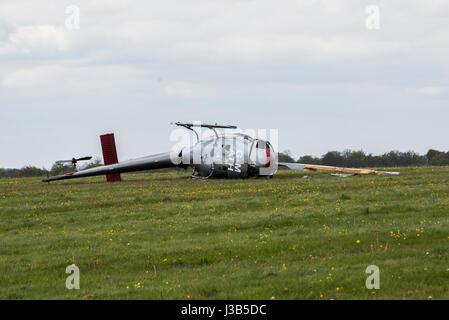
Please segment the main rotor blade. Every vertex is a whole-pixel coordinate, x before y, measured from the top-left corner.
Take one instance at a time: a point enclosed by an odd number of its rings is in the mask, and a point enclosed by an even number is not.
[[[179,126],[190,127],[197,127],[216,128],[233,129],[237,129],[237,126],[231,125],[227,125],[211,124],[207,124],[197,123],[199,124],[193,123],[188,123],[174,122],[176,123],[171,123],[171,124]]]
[[[76,159],[76,161],[80,161],[91,160],[92,158],[92,156],[86,156],[88,157],[84,157]]]

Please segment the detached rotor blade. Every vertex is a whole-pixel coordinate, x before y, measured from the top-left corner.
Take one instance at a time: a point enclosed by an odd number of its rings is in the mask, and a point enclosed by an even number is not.
[[[319,165],[306,164],[306,169],[319,170],[344,173],[360,175],[399,175],[399,172],[394,172],[380,171],[369,169],[350,168],[338,167],[331,166]]]
[[[299,170],[314,171],[321,170],[341,173],[355,175],[399,175],[399,172],[376,171],[376,170],[369,169],[349,168],[330,166],[321,165],[307,164],[291,163],[279,162],[278,165],[280,166],[284,166],[292,170]]]

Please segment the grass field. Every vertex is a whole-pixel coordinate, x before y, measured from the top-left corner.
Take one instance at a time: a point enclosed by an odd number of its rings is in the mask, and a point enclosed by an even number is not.
[[[308,179],[302,179],[303,173],[282,170],[272,179],[190,181],[189,171],[126,175],[122,183],[106,184],[104,177],[58,182],[47,185],[34,178],[0,181],[0,299],[250,299],[438,299],[449,299],[449,167],[430,167],[426,168],[401,168],[401,176],[359,176],[342,179],[321,172]],[[66,267],[74,262],[80,269],[80,290],[66,290]],[[380,269],[380,290],[368,290],[365,286],[367,265],[377,265]]]

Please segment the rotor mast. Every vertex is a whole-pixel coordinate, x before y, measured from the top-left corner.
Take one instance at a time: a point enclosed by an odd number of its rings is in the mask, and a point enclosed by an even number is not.
[[[171,124],[184,127],[189,130],[193,131],[197,137],[197,141],[200,141],[198,133],[194,130],[194,127],[204,127],[209,129],[213,131],[218,139],[218,136],[219,138],[217,131],[215,130],[216,128],[223,129],[237,129],[237,126],[231,125],[218,125],[217,123],[213,124],[193,123],[188,123],[174,122],[176,123],[171,123]]]

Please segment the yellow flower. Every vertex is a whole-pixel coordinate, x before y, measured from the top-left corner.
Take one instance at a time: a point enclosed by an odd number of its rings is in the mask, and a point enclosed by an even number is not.
[[[359,244],[360,242],[360,240],[356,240],[356,243]]]

